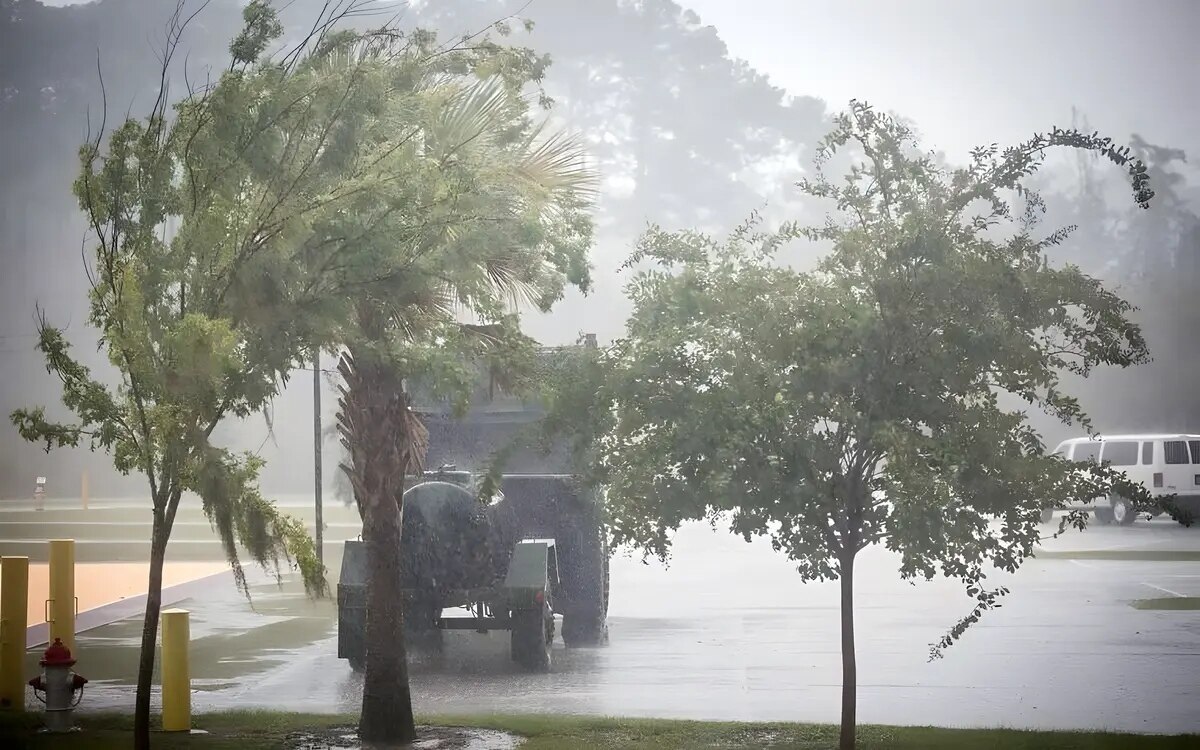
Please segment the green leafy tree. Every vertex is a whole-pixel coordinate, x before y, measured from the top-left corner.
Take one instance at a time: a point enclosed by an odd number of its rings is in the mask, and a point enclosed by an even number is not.
[[[1118,491],[1149,505],[1148,494],[1105,467],[1085,468],[1048,455],[1023,413],[1000,407],[997,394],[1008,393],[1065,421],[1087,423],[1079,405],[1058,386],[1063,372],[1086,374],[1099,365],[1128,366],[1147,358],[1140,330],[1127,319],[1131,306],[1076,268],[1050,265],[1046,254],[1069,230],[1037,234],[1041,201],[1023,185],[1053,146],[1093,150],[1128,169],[1138,204],[1150,201],[1144,167],[1105,139],[1059,129],[1010,149],[978,148],[965,168],[947,170],[919,151],[908,128],[856,102],[821,144],[817,176],[800,188],[834,206],[826,224],[814,228],[791,224],[767,233],[753,219],[721,241],[697,232],[648,231],[628,264],[645,264],[626,285],[634,306],[627,333],[599,358],[581,358],[570,371],[576,384],[558,389],[558,407],[591,417],[576,427],[577,449],[592,453],[607,494],[614,540],[666,558],[672,529],[689,520],[725,520],[744,537],[765,536],[795,563],[802,580],[840,580],[843,684],[841,748],[855,743],[854,565],[858,552],[875,543],[899,553],[903,578],[947,576],[962,580],[975,608],[930,650],[936,658],[1006,592],[987,583],[988,568],[1012,571],[1036,551],[1041,510]],[[801,273],[775,259],[782,244],[804,238],[828,243],[830,250],[815,270]],[[844,150],[850,156],[843,180],[825,177],[827,161]],[[1011,196],[1023,197],[1024,211],[1010,206]]]
[[[67,425],[51,421],[42,408],[15,411],[11,418],[23,437],[51,448],[83,444],[111,453],[116,470],[145,475],[153,511],[149,580],[137,685],[135,745],[149,747],[149,711],[164,559],[176,513],[189,494],[196,495],[223,542],[239,585],[246,589],[238,545],[279,574],[283,560],[298,566],[309,593],[325,591],[324,571],[302,524],[282,514],[257,491],[260,461],[252,455],[237,455],[212,443],[213,432],[225,417],[245,417],[265,408],[299,360],[333,333],[345,288],[356,279],[310,263],[318,249],[331,244],[323,227],[346,212],[379,174],[359,150],[346,147],[378,93],[354,70],[331,70],[322,54],[335,16],[322,17],[311,35],[277,61],[259,57],[281,30],[268,4],[254,0],[244,8],[245,29],[233,40],[231,65],[213,86],[190,91],[171,113],[165,84],[147,117],[125,121],[108,134],[104,127],[82,147],[75,193],[92,229],[90,318],[116,375],[115,383],[94,375],[74,358],[60,330],[41,320],[39,344],[49,372],[61,379],[63,403],[76,419]],[[163,59],[163,82],[189,20],[177,8]]]

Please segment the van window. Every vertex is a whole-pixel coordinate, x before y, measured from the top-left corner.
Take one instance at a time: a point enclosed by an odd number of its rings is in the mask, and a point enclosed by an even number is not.
[[[1149,465],[1153,463],[1153,453],[1154,443],[1150,441],[1142,442],[1142,450],[1141,463],[1144,465]]]
[[[1103,462],[1113,466],[1134,466],[1138,460],[1138,443],[1133,441],[1104,442],[1101,457]]]
[[[1184,441],[1164,441],[1165,464],[1189,464],[1189,452],[1187,443]]]
[[[1200,464],[1200,440],[1193,440],[1188,442],[1191,458],[1191,462],[1194,464]]]
[[[1101,449],[1101,443],[1097,442],[1089,442],[1085,443],[1079,443],[1075,445],[1073,456],[1074,462],[1089,462],[1096,463]]]

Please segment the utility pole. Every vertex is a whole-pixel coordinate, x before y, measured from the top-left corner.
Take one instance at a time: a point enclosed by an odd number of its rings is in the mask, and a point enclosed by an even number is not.
[[[314,354],[313,362],[314,404],[314,434],[315,486],[315,542],[318,559],[323,565],[323,519],[322,496],[322,432],[321,409],[321,375],[319,349]]]

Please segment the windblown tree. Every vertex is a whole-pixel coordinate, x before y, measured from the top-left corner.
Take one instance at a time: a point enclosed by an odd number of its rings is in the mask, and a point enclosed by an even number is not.
[[[1064,421],[1088,424],[1077,403],[1059,387],[1063,372],[1085,375],[1098,365],[1129,366],[1148,356],[1140,332],[1128,319],[1131,306],[1075,267],[1052,265],[1047,256],[1068,230],[1038,234],[1039,200],[1022,182],[1037,170],[1047,149],[1065,147],[1095,151],[1128,170],[1139,206],[1151,200],[1143,165],[1106,139],[1058,129],[1010,149],[977,148],[966,168],[946,170],[920,152],[906,127],[855,102],[821,145],[817,177],[800,185],[806,193],[833,204],[834,213],[818,228],[789,224],[769,233],[752,220],[722,241],[697,232],[648,231],[629,265],[648,263],[627,284],[634,306],[627,332],[599,362],[581,362],[575,370],[579,385],[560,394],[593,419],[583,426],[606,484],[614,540],[666,557],[672,531],[685,521],[726,519],[736,534],[767,537],[796,564],[801,580],[840,580],[843,688],[841,748],[855,744],[854,564],[859,551],[878,543],[898,553],[903,578],[947,576],[962,580],[975,608],[930,650],[937,657],[1006,592],[987,583],[988,567],[1011,572],[1036,551],[1041,510],[1118,491],[1148,505],[1147,493],[1106,468],[1085,469],[1048,455],[1024,413],[1000,407],[997,394],[1010,393]],[[776,259],[783,243],[802,238],[827,242],[832,248],[813,272],[799,272]],[[822,168],[840,150],[852,156],[844,179],[834,182]]]
[[[283,560],[298,565],[309,593],[320,594],[325,588],[324,572],[302,524],[282,514],[258,492],[256,477],[262,461],[215,446],[210,438],[225,417],[246,417],[266,407],[300,359],[331,336],[349,278],[312,262],[315,252],[332,244],[323,227],[352,209],[377,175],[378,153],[343,147],[379,97],[354,70],[329,67],[327,56],[334,15],[320,18],[311,36],[273,60],[262,53],[281,30],[268,4],[255,0],[244,8],[244,29],[230,44],[230,67],[212,86],[191,91],[171,113],[166,87],[167,72],[188,21],[177,9],[163,61],[164,88],[145,119],[129,119],[107,134],[104,127],[82,147],[75,193],[93,231],[87,264],[91,286],[89,318],[117,375],[115,384],[95,376],[74,358],[61,331],[42,319],[39,344],[49,371],[61,380],[63,402],[76,421],[58,425],[40,408],[14,411],[11,418],[23,437],[51,448],[83,444],[108,451],[120,473],[141,472],[148,482],[152,519],[149,580],[137,685],[135,740],[139,749],[149,746],[149,709],[164,560],[175,516],[187,496],[196,495],[222,540],[240,586],[245,587],[238,546],[278,573]]]
[[[480,359],[500,361],[530,349],[516,316],[522,304],[547,311],[570,284],[586,290],[591,224],[586,212],[592,181],[578,142],[536,124],[527,88],[541,78],[547,61],[527,50],[503,47],[480,38],[467,48],[439,49],[428,34],[376,45],[346,37],[342,63],[393,71],[392,85],[409,92],[371,116],[392,135],[389,173],[370,191],[374,202],[342,217],[344,228],[370,226],[370,238],[347,244],[346,271],[360,281],[346,298],[346,321],[338,340],[346,346],[338,367],[346,383],[339,405],[339,428],[350,457],[346,467],[363,521],[370,571],[367,590],[366,657],[360,736],[366,741],[410,742],[415,733],[408,687],[400,573],[404,477],[421,473],[427,432],[410,407],[409,384],[418,380],[426,394],[464,404],[474,385],[475,365]]]

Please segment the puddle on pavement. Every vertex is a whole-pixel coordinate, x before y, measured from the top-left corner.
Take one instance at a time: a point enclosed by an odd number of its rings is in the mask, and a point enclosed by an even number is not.
[[[418,740],[403,747],[413,750],[515,750],[523,742],[519,737],[499,730],[456,727],[418,727]],[[364,750],[371,747],[381,750],[383,746],[361,744],[352,728],[336,728],[322,733],[302,732],[291,736],[290,750]]]

